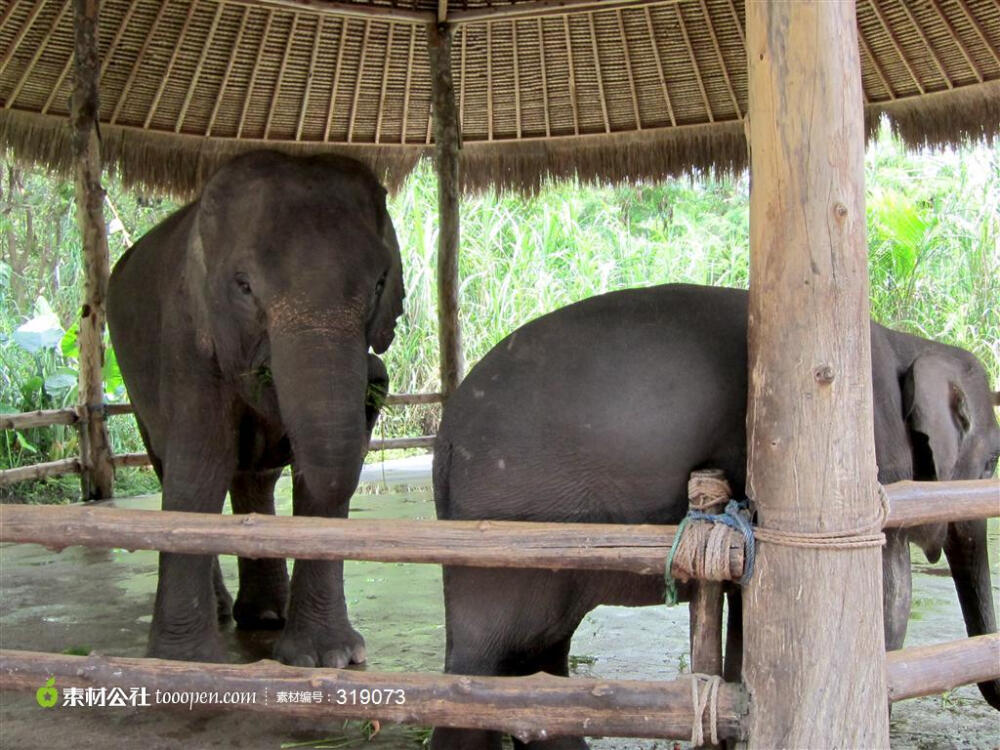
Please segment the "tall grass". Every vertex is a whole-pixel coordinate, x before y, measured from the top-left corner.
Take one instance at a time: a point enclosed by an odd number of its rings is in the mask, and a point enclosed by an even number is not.
[[[630,187],[591,186],[573,182],[551,183],[533,198],[489,192],[462,201],[460,295],[463,347],[470,366],[513,329],[533,318],[577,300],[614,289],[677,282],[747,287],[748,281],[748,177],[698,177]],[[1000,377],[1000,145],[911,154],[885,131],[868,149],[866,161],[868,228],[873,317],[885,324],[971,349],[982,359],[996,385]],[[436,181],[429,164],[418,168],[401,191],[389,200],[403,255],[407,295],[396,338],[386,357],[393,392],[433,391],[439,388],[436,312]],[[109,187],[132,239],[139,236],[175,206],[129,195],[113,184]],[[385,436],[426,433],[436,429],[436,407],[387,408],[377,430]],[[10,360],[11,348],[6,346],[0,378],[0,405],[26,365]],[[112,425],[115,450],[141,450],[131,419]],[[19,312],[5,305],[0,318],[0,336],[19,324]],[[56,293],[61,308],[80,296],[76,283]],[[79,264],[79,250],[75,244],[63,250],[69,263]],[[111,241],[116,257],[127,243],[117,234]],[[0,302],[9,277],[0,272]],[[62,234],[77,243],[75,231],[67,227]],[[80,278],[76,268],[61,278]],[[63,222],[66,211],[55,211]]]

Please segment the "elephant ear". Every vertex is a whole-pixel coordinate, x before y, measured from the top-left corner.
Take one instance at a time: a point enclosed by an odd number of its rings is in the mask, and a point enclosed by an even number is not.
[[[957,362],[936,354],[924,354],[917,358],[903,379],[903,400],[905,417],[911,434],[914,456],[914,477],[918,479],[933,479],[944,481],[952,479],[959,456],[961,445],[970,430],[971,422],[968,401],[961,384],[962,379]]]
[[[400,253],[397,239],[392,222],[385,205],[386,192],[379,186],[379,194],[376,198],[377,226],[379,236],[390,254],[390,265],[386,273],[382,291],[367,327],[368,341],[374,351],[379,354],[384,353],[393,340],[397,318],[402,314],[405,294]]]

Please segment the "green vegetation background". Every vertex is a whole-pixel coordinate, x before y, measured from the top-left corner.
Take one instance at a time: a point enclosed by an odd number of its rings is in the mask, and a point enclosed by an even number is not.
[[[671,180],[657,185],[612,187],[553,182],[535,197],[489,193],[463,200],[460,276],[461,322],[467,359],[470,366],[516,326],[579,299],[619,288],[678,282],[746,287],[748,280],[748,177],[744,175]],[[1000,142],[953,151],[909,153],[885,131],[869,148],[866,159],[868,233],[873,317],[884,324],[971,349],[986,364],[995,385],[1000,383]],[[0,162],[0,413],[75,404],[73,326],[81,295],[83,266],[71,184],[7,161]],[[386,360],[395,393],[438,390],[435,263],[437,222],[435,178],[425,163],[389,203],[404,257],[407,290],[406,311]],[[129,192],[110,179],[107,210],[112,261],[176,207],[172,200]],[[76,455],[76,432],[70,427],[0,432],[0,469]],[[393,408],[384,412],[376,431],[384,437],[431,433],[437,425],[438,407]],[[30,354],[13,334],[24,323],[50,311],[70,333],[57,345]],[[77,497],[78,480],[69,477],[6,490],[8,496],[51,502]],[[115,452],[144,450],[130,415],[110,420]],[[120,471],[118,493],[156,490],[156,481],[147,470]],[[107,368],[109,400],[127,400],[111,358]]]

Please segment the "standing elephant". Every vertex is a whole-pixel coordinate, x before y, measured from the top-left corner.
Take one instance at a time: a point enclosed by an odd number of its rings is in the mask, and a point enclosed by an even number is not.
[[[382,361],[367,350],[383,353],[392,341],[404,294],[399,249],[385,202],[385,191],[367,168],[351,159],[327,157],[295,158],[272,152],[257,152],[231,160],[208,181],[200,197],[154,228],[127,252],[112,271],[107,302],[110,333],[144,441],[163,487],[163,509],[220,513],[228,489],[234,513],[274,512],[273,488],[284,465],[292,463],[294,514],[345,518],[378,410],[372,391],[385,392],[388,380]],[[364,640],[347,619],[341,562],[302,560],[295,564],[290,587],[284,559],[239,559],[239,593],[231,611],[239,627],[285,628],[275,645],[275,658],[293,665],[340,667],[365,660]],[[215,557],[162,553],[148,654],[163,658],[218,661],[226,658],[216,622],[228,614],[229,601]]]
[[[688,510],[687,481],[692,469],[714,467],[724,470],[738,496],[744,494],[746,481],[747,293],[736,289],[670,285],[609,293],[567,307],[529,323],[503,340],[475,367],[447,404],[435,446],[434,491],[439,518],[577,522],[677,524]],[[871,325],[878,481],[976,479],[993,475],[1000,447],[1000,435],[984,368],[969,352]],[[646,605],[664,601],[663,577],[636,574],[445,567],[444,580],[447,627],[446,671],[457,674],[522,675],[541,670],[565,676],[571,637],[584,615],[598,604]],[[885,549],[886,637],[889,649],[901,646],[909,612],[910,580],[908,534],[936,560],[943,548],[948,557],[970,636],[995,631],[984,520],[893,532]],[[431,746],[439,749],[500,748],[500,735],[494,732],[437,729]],[[587,747],[582,738],[564,738],[528,745],[546,749]],[[979,685],[990,704],[1000,709],[1000,682]]]

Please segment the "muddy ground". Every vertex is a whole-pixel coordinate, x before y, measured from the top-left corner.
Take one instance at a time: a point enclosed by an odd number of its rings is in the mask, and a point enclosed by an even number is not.
[[[71,548],[57,554],[33,545],[0,546],[0,647],[13,649],[132,656],[143,656],[156,584],[156,553]],[[0,748],[160,749],[173,748],[419,748],[428,736],[425,729],[386,725],[369,743],[362,722],[314,722],[203,710],[136,708],[40,708],[31,694],[0,693]],[[354,624],[367,638],[369,668],[380,671],[439,671],[443,661],[444,634],[440,573],[438,566],[349,562],[345,564],[347,597]],[[635,608],[603,607],[590,614],[574,637],[571,659],[574,674],[601,678],[670,679],[688,670],[686,606]],[[893,748],[995,748],[1000,746],[1000,714],[987,707],[975,687],[964,687],[945,696],[904,701],[893,707],[891,730]],[[944,561],[931,566],[914,547],[914,606],[906,645],[919,645],[962,638],[965,634],[956,598]],[[351,509],[354,517],[431,519],[435,515],[427,483],[387,488],[383,482],[363,483]],[[234,662],[267,658],[274,634],[244,634],[229,628],[226,634]],[[593,750],[647,750],[686,747],[686,743],[605,738],[592,741]],[[120,501],[122,507],[158,508],[157,495]],[[290,512],[290,485],[285,478],[279,485],[281,512]],[[997,527],[992,526],[994,593],[998,592]],[[223,569],[235,595],[235,557],[223,558]]]

